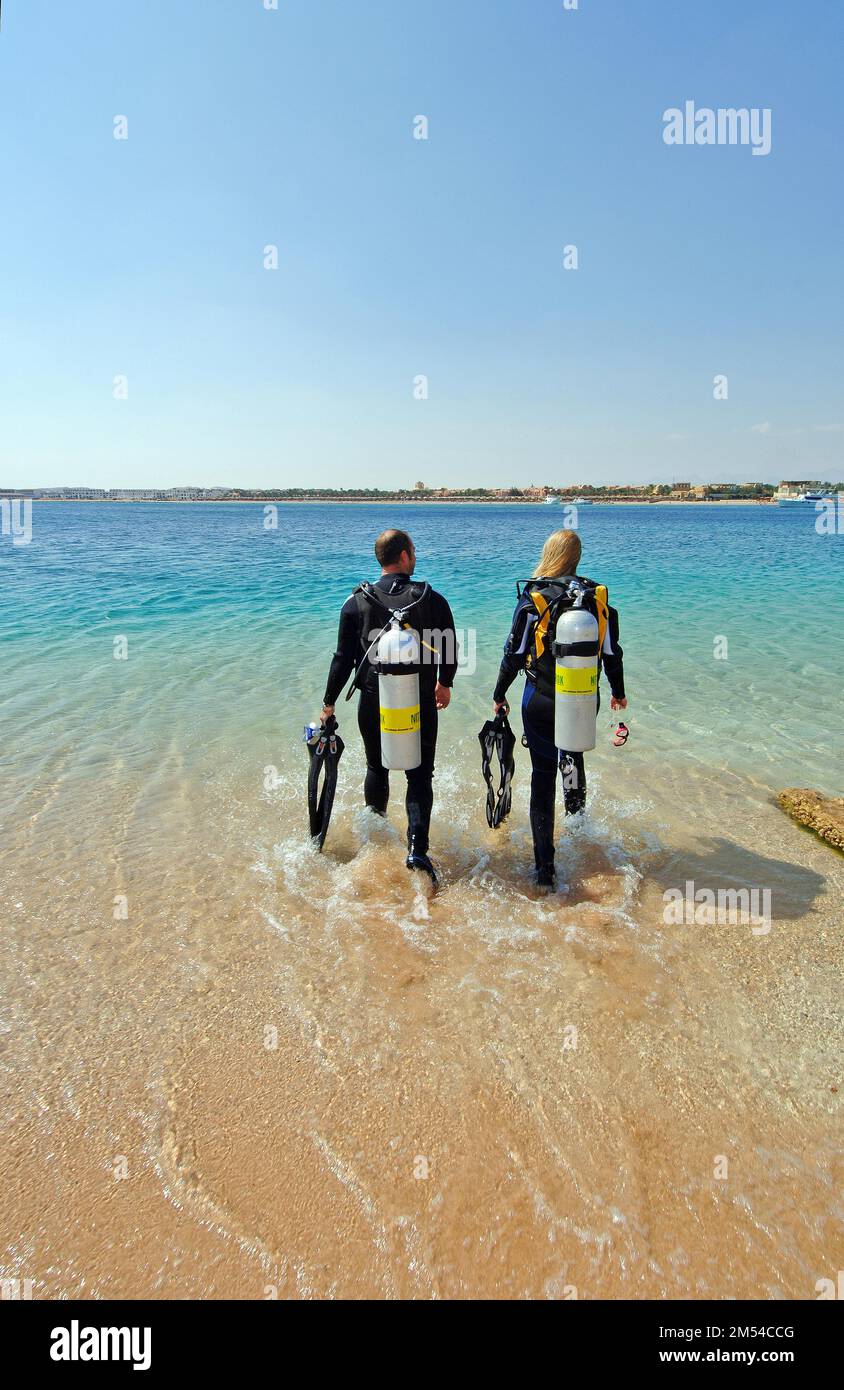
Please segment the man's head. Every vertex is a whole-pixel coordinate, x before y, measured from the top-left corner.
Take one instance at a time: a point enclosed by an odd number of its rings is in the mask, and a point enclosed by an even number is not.
[[[411,538],[404,530],[388,529],[381,533],[374,544],[375,555],[382,569],[382,573],[405,573],[409,575],[414,571],[416,558],[415,549]]]

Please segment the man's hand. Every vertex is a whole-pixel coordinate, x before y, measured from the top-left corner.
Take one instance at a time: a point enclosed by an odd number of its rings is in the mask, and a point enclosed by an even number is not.
[[[626,698],[618,699],[611,697],[611,710],[626,710],[628,702]]]
[[[437,682],[435,688],[435,700],[437,710],[443,710],[447,708],[451,699],[451,689]]]
[[[323,706],[320,716],[320,723],[324,724],[326,720],[334,715],[335,707],[334,705],[323,705]]]
[[[496,716],[497,715],[502,712],[506,715],[509,715],[510,709],[508,702],[506,701],[497,702],[493,700],[493,705]]]

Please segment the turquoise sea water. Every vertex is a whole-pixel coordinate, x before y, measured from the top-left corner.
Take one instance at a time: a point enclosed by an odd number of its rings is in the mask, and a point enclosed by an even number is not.
[[[299,726],[317,710],[336,631],[336,612],[355,582],[375,574],[372,539],[388,523],[409,528],[418,544],[418,572],[449,597],[473,673],[461,672],[443,736],[444,757],[451,737],[474,728],[483,717],[513,605],[515,580],[531,573],[544,539],[564,515],[551,507],[308,505],[279,506],[277,529],[266,529],[261,505],[35,504],[32,544],[0,543],[2,593],[0,698],[17,759],[29,773],[64,750],[71,765],[85,766],[86,745],[106,735],[130,757],[153,757],[157,743],[176,741],[187,760],[210,751],[235,762],[257,745],[275,745],[277,758],[294,757]],[[841,791],[838,730],[844,657],[844,537],[817,535],[813,509],[692,505],[580,508],[584,573],[605,582],[621,615],[634,756],[738,775],[763,788],[810,783],[832,793]],[[128,638],[128,661],[113,659],[114,638]]]

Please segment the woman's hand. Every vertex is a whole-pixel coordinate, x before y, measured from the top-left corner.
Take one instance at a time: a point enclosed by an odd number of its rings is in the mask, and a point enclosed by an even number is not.
[[[503,712],[505,716],[509,715],[510,709],[509,704],[505,701],[497,702],[493,699],[493,707],[496,715]]]
[[[611,710],[626,710],[628,702],[626,698],[618,699],[611,697]]]
[[[334,715],[335,707],[334,705],[324,705],[320,715],[320,723],[324,724],[328,718]]]

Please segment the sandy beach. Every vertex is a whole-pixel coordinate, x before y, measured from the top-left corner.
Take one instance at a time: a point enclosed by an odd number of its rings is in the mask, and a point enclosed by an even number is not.
[[[396,836],[363,844],[351,826],[340,827],[330,860],[302,852],[257,865],[230,851],[256,833],[245,805],[221,821],[217,799],[168,777],[133,806],[115,804],[110,821],[80,803],[121,846],[94,869],[85,835],[57,842],[47,799],[32,800],[29,826],[13,848],[28,870],[10,915],[12,976],[23,988],[5,1028],[5,1075],[30,1080],[8,1088],[0,1172],[4,1231],[12,1236],[3,1275],[35,1279],[35,1297],[814,1298],[816,1280],[833,1276],[842,1255],[834,1201],[840,1186],[840,902],[844,860],[764,805],[750,830],[736,798],[711,853],[683,836],[656,853],[640,845],[636,886],[600,833],[566,851],[574,886],[562,904],[535,900],[514,857],[471,817],[480,850],[442,855],[445,889],[430,903],[395,875]],[[774,870],[779,922],[763,943],[746,926],[664,927],[661,885],[674,879],[672,859],[697,878],[747,873],[760,845]],[[100,924],[38,909],[59,880],[84,902],[100,898]],[[160,832],[128,841],[127,825],[154,809]],[[129,895],[129,921],[106,920],[113,887]],[[181,855],[166,852],[164,828],[179,823]],[[52,865],[35,855],[48,832]]]

